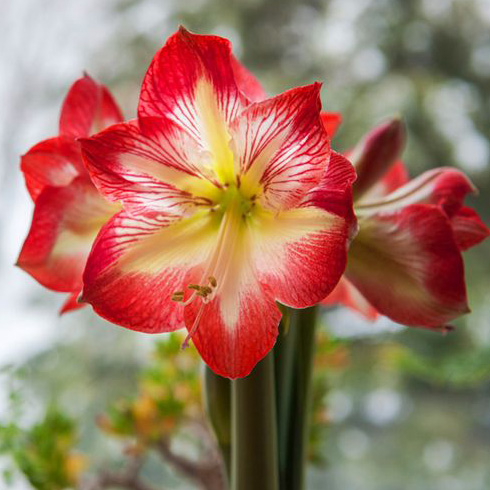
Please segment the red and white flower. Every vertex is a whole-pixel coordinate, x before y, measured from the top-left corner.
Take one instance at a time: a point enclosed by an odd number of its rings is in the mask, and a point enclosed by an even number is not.
[[[465,197],[476,190],[466,175],[457,169],[445,167],[428,171],[410,181],[404,164],[398,159],[404,144],[405,132],[401,121],[393,120],[372,130],[349,155],[359,176],[353,186],[355,210],[360,229],[349,250],[347,267],[344,276],[330,296],[325,300],[325,304],[342,303],[360,312],[370,319],[375,319],[379,313],[405,325],[445,330],[448,322],[468,311],[464,275],[464,266],[461,252],[477,244],[489,235],[489,231],[476,212],[463,204]]]
[[[26,185],[35,205],[31,227],[20,254],[17,264],[45,287],[57,291],[71,293],[60,311],[65,312],[83,306],[76,301],[82,286],[82,274],[89,251],[100,228],[121,207],[102,197],[93,184],[82,162],[80,146],[76,138],[85,137],[123,119],[120,111],[107,89],[86,75],[74,83],[66,96],[61,112],[58,136],[41,142],[32,147],[21,159],[21,168],[24,174]]]
[[[321,301],[334,287],[344,271],[347,245],[356,226],[352,208],[351,184],[356,175],[347,159],[332,152],[320,113],[319,83],[294,89],[266,100],[258,82],[231,55],[229,42],[219,37],[194,35],[181,28],[154,57],[143,82],[137,120],[119,124],[81,142],[85,161],[96,187],[109,199],[124,206],[102,229],[91,252],[84,275],[83,300],[91,303],[97,313],[116,324],[148,333],[171,331],[185,326],[203,358],[216,373],[233,378],[245,376],[272,347],[276,339],[280,313],[275,301],[300,309]]]

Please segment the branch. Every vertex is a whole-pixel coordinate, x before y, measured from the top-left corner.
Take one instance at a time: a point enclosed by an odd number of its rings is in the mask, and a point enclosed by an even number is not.
[[[111,472],[104,472],[98,476],[98,477],[91,485],[86,487],[84,490],[101,490],[114,487],[114,486],[129,490],[157,490],[137,478],[128,478],[128,476],[122,472],[121,473]]]
[[[114,487],[119,487],[128,490],[157,490],[139,478],[139,475],[141,468],[143,462],[141,458],[137,458],[133,457],[129,462],[127,468],[121,471],[116,472],[108,471],[103,471],[92,480],[85,485],[80,486],[80,490],[101,490]]]
[[[204,462],[196,462],[172,451],[170,442],[167,438],[163,438],[155,444],[155,448],[165,460],[173,466],[176,470],[195,482],[204,490],[225,490],[227,487],[221,462],[219,458],[216,454],[211,458]]]

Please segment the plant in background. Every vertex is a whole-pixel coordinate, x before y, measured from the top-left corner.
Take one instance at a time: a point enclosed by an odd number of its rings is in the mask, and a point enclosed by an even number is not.
[[[313,364],[313,368],[311,394],[311,404],[310,425],[308,435],[307,456],[307,460],[318,466],[324,465],[328,463],[322,451],[322,447],[328,434],[331,422],[327,400],[331,386],[333,377],[344,371],[350,362],[350,352],[346,344],[333,339],[323,331],[319,330],[316,335],[315,342],[315,352]]]
[[[78,487],[82,490],[101,490],[106,488],[153,489],[150,479],[144,475],[146,462],[152,454],[161,458],[165,465],[204,490],[224,490],[226,485],[222,463],[215,441],[204,418],[201,407],[200,366],[199,357],[194,349],[181,350],[183,336],[172,334],[163,341],[157,341],[148,366],[138,374],[137,393],[114,402],[97,420],[97,425],[106,436],[122,444],[123,466],[106,467],[82,450],[77,435],[80,431],[77,421],[68,415],[59,407],[49,407],[42,420],[30,425],[21,419],[26,404],[21,395],[17,394],[15,415],[0,425],[0,453],[9,454],[18,470],[25,475],[34,488],[42,490],[59,490]],[[184,442],[194,450],[199,456],[190,458],[174,447]],[[8,475],[3,479],[8,483]]]
[[[182,351],[181,346],[184,338],[173,332],[166,340],[157,342],[150,364],[139,376],[138,391],[135,397],[120,399],[106,413],[98,418],[98,426],[110,436],[121,438],[126,442],[125,454],[133,464],[129,466],[138,473],[149,453],[153,452],[157,454],[178,473],[191,481],[204,490],[218,490],[227,488],[221,459],[213,437],[203,416],[201,405],[200,372],[199,357],[195,351],[190,349]],[[184,438],[188,440],[199,454],[198,458],[190,458],[174,449],[175,443]],[[96,476],[94,481],[87,480],[92,485],[115,479],[112,472],[104,472]]]
[[[105,89],[86,77],[74,84],[62,110],[60,138],[38,144],[23,158],[22,165],[35,206],[33,224],[18,263],[40,282],[53,289],[72,293],[64,309],[75,308],[75,300],[90,303],[101,317],[125,327],[148,333],[170,332],[186,327],[185,347],[192,340],[206,364],[203,387],[207,410],[228,478],[198,412],[199,389],[197,355],[181,351],[177,336],[160,345],[155,366],[144,374],[136,397],[117,404],[98,422],[106,432],[134,440],[127,451],[132,463],[124,473],[104,472],[91,483],[95,489],[118,485],[130,488],[150,488],[138,478],[147,451],[155,451],[203,488],[243,490],[302,490],[311,410],[323,396],[326,387],[313,376],[318,304],[342,302],[374,318],[379,312],[407,325],[447,330],[447,322],[468,311],[461,251],[485,239],[489,230],[462,200],[474,188],[462,173],[450,168],[432,170],[409,182],[398,158],[404,142],[403,125],[398,119],[376,128],[346,157],[331,150],[330,142],[341,116],[320,112],[320,84],[296,88],[268,99],[256,79],[232,56],[229,42],[219,37],[194,35],[182,28],[157,52],[143,80],[136,120],[120,123],[120,113]],[[194,462],[173,451],[171,443],[186,425],[202,435],[211,460]],[[333,358],[342,351],[330,346],[324,350]]]
[[[34,488],[41,490],[60,490],[77,487],[80,482],[80,478],[87,462],[86,457],[74,449],[77,439],[77,430],[75,422],[56,407],[49,407],[46,412],[43,420],[26,429],[18,425],[13,421],[0,427],[0,452],[10,454],[16,466],[25,476]],[[7,475],[6,480],[6,484],[9,479]]]
[[[137,434],[138,441],[143,444],[150,444],[160,440],[169,438],[173,432],[179,429],[183,421],[193,421],[197,424],[202,423],[201,394],[199,379],[199,358],[194,350],[189,349],[182,353],[181,346],[183,339],[180,335],[172,334],[163,342],[157,342],[151,360],[151,364],[140,374],[138,395],[133,399],[126,399],[114,405],[110,410],[107,417],[100,418],[98,422],[101,428],[115,434],[123,436]]]

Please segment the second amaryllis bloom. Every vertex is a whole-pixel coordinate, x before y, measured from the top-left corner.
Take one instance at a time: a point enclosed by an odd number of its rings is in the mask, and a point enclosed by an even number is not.
[[[448,322],[469,311],[467,303],[463,261],[461,252],[479,243],[489,235],[488,229],[474,210],[463,205],[465,197],[476,190],[466,175],[457,169],[445,167],[433,169],[410,181],[404,165],[399,159],[405,141],[405,131],[401,120],[393,120],[374,129],[348,155],[358,172],[358,178],[353,187],[355,211],[359,221],[359,233],[350,247],[345,275],[325,303],[342,303],[373,319],[380,313],[402,324],[446,331]]]
[[[295,308],[309,307],[325,297],[334,288],[345,268],[347,246],[355,227],[350,186],[356,175],[347,159],[330,151],[329,139],[320,115],[319,83],[294,89],[265,101],[258,82],[232,57],[229,42],[219,37],[194,35],[181,28],[156,55],[143,81],[137,120],[112,127],[82,142],[84,158],[95,184],[108,199],[121,202],[124,208],[102,229],[91,252],[84,275],[83,297],[102,317],[128,328],[150,333],[165,332],[185,327],[204,360],[218,374],[232,378],[245,376],[272,347],[276,339],[280,314],[276,301]]]
[[[55,291],[71,293],[60,311],[64,312],[84,306],[76,301],[82,286],[82,274],[89,251],[100,228],[120,207],[101,196],[91,181],[82,161],[80,146],[76,138],[86,137],[112,124],[122,120],[121,112],[107,89],[86,75],[74,83],[66,96],[61,112],[59,127],[59,136],[39,142],[22,157],[21,164],[27,188],[35,204],[31,227],[20,254],[17,264],[44,286]]]

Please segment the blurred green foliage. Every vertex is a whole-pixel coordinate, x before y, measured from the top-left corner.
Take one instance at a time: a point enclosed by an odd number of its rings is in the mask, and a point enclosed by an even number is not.
[[[415,355],[408,349],[400,352],[399,365],[400,370],[405,373],[421,380],[442,386],[449,386],[455,388],[462,388],[477,387],[490,379],[490,349],[485,349],[475,350],[475,352],[458,352],[451,356],[446,356],[436,360],[429,358]]]
[[[78,420],[68,415],[72,407],[48,406],[40,422],[26,422],[24,414],[27,403],[26,393],[19,389],[12,389],[10,399],[10,417],[0,425],[0,454],[8,455],[13,464],[4,471],[4,483],[10,484],[16,471],[21,472],[35,489],[42,490],[61,490],[70,488],[99,489],[117,486],[132,488],[139,480],[139,472],[144,462],[155,451],[169,464],[189,478],[198,482],[205,481],[205,489],[215,481],[221,482],[221,462],[213,459],[216,454],[213,440],[204,423],[201,407],[200,359],[195,349],[182,349],[184,337],[176,332],[154,344],[154,349],[147,364],[138,369],[135,391],[110,402],[108,407],[94,420],[88,421],[79,416]],[[121,461],[114,466],[116,458],[102,466],[96,460],[90,446],[88,452],[82,452],[78,434],[84,422],[94,425],[96,421],[106,438],[119,439]],[[204,463],[173,452],[172,445],[186,433],[190,433],[188,441],[198,452],[207,446],[213,445]],[[5,373],[22,384],[24,367]]]
[[[199,379],[199,357],[195,349],[188,349],[184,352],[182,348],[183,336],[176,334],[172,334],[164,341],[157,342],[149,366],[140,372],[137,395],[126,397],[112,404],[105,416],[99,417],[98,421],[101,428],[111,434],[122,436],[136,437],[139,443],[154,442],[159,440],[163,437],[171,437],[179,428],[182,422],[201,418],[201,395]]]
[[[24,430],[13,421],[0,427],[0,452],[10,454],[15,464],[34,487],[39,490],[61,490],[74,487],[77,483],[80,473],[84,466],[84,460],[83,456],[73,451],[77,438],[75,422],[53,405],[47,409],[43,420]],[[6,484],[11,480],[11,471],[4,474]]]

